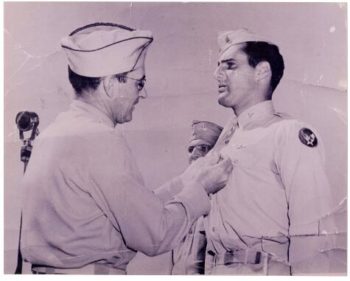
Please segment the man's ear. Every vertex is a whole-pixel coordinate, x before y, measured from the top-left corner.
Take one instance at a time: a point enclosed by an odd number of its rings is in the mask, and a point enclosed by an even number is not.
[[[107,96],[110,97],[111,97],[110,93],[112,88],[113,88],[113,79],[112,81],[113,77],[111,76],[106,76],[102,78],[102,81],[103,87]]]
[[[270,64],[268,62],[264,61],[258,63],[255,68],[256,70],[256,77],[257,81],[262,80],[268,78],[270,78],[272,73],[271,72]]]

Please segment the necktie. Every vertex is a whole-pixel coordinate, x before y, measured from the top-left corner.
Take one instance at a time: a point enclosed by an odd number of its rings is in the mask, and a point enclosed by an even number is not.
[[[224,146],[228,144],[232,137],[238,125],[237,120],[237,118],[234,118],[233,120],[229,122],[223,131],[212,150],[219,153]]]

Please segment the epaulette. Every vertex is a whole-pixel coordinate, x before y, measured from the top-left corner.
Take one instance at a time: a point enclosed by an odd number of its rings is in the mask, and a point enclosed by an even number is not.
[[[283,119],[296,119],[294,118],[290,115],[286,113],[282,112],[284,113],[280,112],[275,112],[274,115],[275,116],[279,117]]]

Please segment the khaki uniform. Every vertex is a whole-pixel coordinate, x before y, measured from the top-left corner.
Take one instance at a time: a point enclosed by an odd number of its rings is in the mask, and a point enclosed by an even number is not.
[[[24,177],[22,189],[24,193],[21,249],[24,259],[35,265],[56,269],[57,273],[71,273],[64,269],[89,268],[88,273],[93,273],[89,264],[101,265],[99,272],[107,272],[104,267],[113,268],[112,272],[125,272],[128,263],[135,255],[137,250],[151,256],[160,254],[172,249],[181,241],[197,218],[209,212],[210,205],[208,196],[201,186],[184,187],[182,182],[178,177],[165,185],[172,189],[183,190],[165,204],[146,188],[131,152],[118,126],[114,128],[112,121],[91,106],[76,100],[68,111],[59,115],[55,122],[37,139],[28,168]],[[47,274],[56,272],[51,270],[46,270]],[[77,270],[81,274],[85,273]]]
[[[335,205],[332,199],[331,192],[324,169],[324,153],[322,143],[317,132],[306,124],[295,120],[284,118],[275,113],[271,101],[265,101],[248,109],[237,118],[233,119],[223,132],[214,150],[221,150],[222,155],[228,155],[234,163],[234,169],[226,187],[213,196],[211,201],[212,209],[205,222],[205,227],[208,241],[206,265],[206,274],[291,274],[293,269],[289,266],[304,253],[289,256],[290,240],[297,236],[318,235],[327,230],[320,228],[319,222],[331,212]]]
[[[203,216],[194,223],[186,237],[185,237],[181,243],[181,245],[172,251],[172,258],[173,266],[171,274],[174,275],[190,275],[205,274],[205,263],[206,245],[207,245],[204,227],[203,222]]]

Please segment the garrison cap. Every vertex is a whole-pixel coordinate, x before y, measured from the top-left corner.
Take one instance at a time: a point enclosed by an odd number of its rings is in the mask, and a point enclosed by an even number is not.
[[[218,138],[221,133],[223,128],[220,126],[212,122],[206,121],[200,121],[194,120],[192,124],[192,136],[189,143],[189,146],[192,146],[204,144],[211,146],[214,146]]]
[[[153,40],[153,36],[151,31],[135,30],[125,26],[108,23],[94,23],[80,28],[61,40],[61,45],[66,54],[70,68],[76,73],[82,76],[91,77],[100,77],[128,72],[134,70],[137,64],[144,62],[147,48]]]
[[[232,46],[243,43],[252,41],[255,42],[268,42],[270,41],[244,28],[243,28],[231,31],[226,31],[219,33],[218,40],[218,42],[220,55]]]

